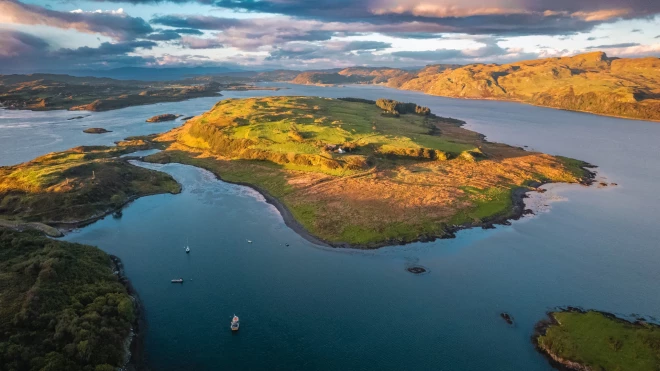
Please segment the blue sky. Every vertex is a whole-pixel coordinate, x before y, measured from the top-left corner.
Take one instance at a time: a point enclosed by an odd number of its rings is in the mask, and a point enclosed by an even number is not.
[[[656,0],[363,0],[175,0],[166,1],[146,0],[119,1],[109,0],[0,0],[0,73],[45,71],[54,72],[87,69],[105,69],[128,66],[178,67],[183,66],[227,66],[248,69],[305,69],[343,67],[356,65],[410,67],[439,63],[504,63],[525,59],[562,56],[594,51],[605,51],[609,56],[628,57],[660,56],[660,1]]]

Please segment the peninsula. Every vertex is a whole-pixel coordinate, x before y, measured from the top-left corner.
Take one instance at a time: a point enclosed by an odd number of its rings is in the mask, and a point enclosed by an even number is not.
[[[61,235],[56,227],[75,227],[96,220],[121,207],[128,202],[142,196],[161,193],[178,193],[181,187],[172,177],[167,174],[135,166],[119,156],[139,150],[152,148],[152,144],[145,138],[132,138],[132,140],[120,142],[115,147],[97,146],[81,146],[66,151],[48,154],[19,165],[0,167],[0,225],[18,230],[29,229],[36,229],[51,235]]]
[[[356,98],[334,99],[307,97],[271,97],[254,99],[231,99],[218,102],[210,111],[155,139],[168,144],[167,150],[147,157],[146,161],[186,163],[207,169],[226,181],[248,185],[260,191],[279,208],[289,225],[312,240],[332,245],[366,248],[451,237],[459,229],[506,221],[523,213],[521,196],[545,182],[589,183],[592,175],[581,161],[526,151],[520,148],[486,141],[482,135],[462,128],[462,121],[435,116],[425,107],[383,99],[376,102]]]
[[[616,317],[612,314],[594,311],[584,311],[573,308],[549,313],[548,320],[541,321],[537,326],[533,341],[538,350],[548,357],[553,364],[561,369],[582,371],[587,370],[656,371],[660,362],[660,326],[645,322],[641,320],[633,323]]]

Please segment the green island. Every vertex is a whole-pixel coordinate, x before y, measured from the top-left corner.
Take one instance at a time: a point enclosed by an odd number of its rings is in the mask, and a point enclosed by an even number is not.
[[[549,319],[539,322],[533,340],[534,344],[540,352],[547,356],[556,367],[569,370],[580,370],[657,371],[660,364],[660,326],[641,321],[631,322],[618,318],[611,314],[594,311],[584,311],[572,308],[549,313]]]
[[[129,138],[113,147],[101,146],[81,146],[66,151],[48,154],[19,165],[0,167],[0,226],[16,229],[36,229],[53,236],[61,235],[57,227],[74,227],[88,223],[104,216],[120,208],[128,202],[142,196],[161,193],[178,193],[181,187],[172,177],[167,174],[131,165],[122,155],[153,147],[152,143],[146,138]]]
[[[276,205],[289,225],[307,238],[334,246],[346,246],[366,248],[451,237],[456,230],[476,226],[485,226],[519,216],[523,213],[522,195],[545,182],[590,183],[592,175],[581,161],[533,152],[510,146],[486,141],[482,135],[462,128],[462,121],[435,116],[425,107],[382,99],[375,102],[356,98],[332,99],[309,97],[270,97],[251,99],[234,99],[218,102],[210,111],[155,139],[168,145],[167,150],[148,156],[145,160],[159,163],[178,162],[208,169],[225,181],[247,185],[257,189]]]
[[[91,246],[52,240],[33,232],[20,233],[0,228],[0,318],[0,369],[8,371],[29,370],[110,371],[119,369],[127,363],[137,309],[135,299],[130,296],[111,258],[99,249]]]
[[[507,100],[516,101],[536,105],[613,116],[647,120],[660,120],[660,58],[612,58],[600,51],[568,57],[522,61],[501,65],[497,64],[445,65],[430,65],[416,71],[387,68],[347,68],[338,72],[332,71],[303,72],[292,78],[292,83],[322,85],[351,84],[380,84],[399,89],[418,91],[433,95],[461,98]],[[265,75],[275,80],[278,75]]]

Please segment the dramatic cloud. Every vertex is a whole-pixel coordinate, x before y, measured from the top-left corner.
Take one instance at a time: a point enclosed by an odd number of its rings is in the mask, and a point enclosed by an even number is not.
[[[4,51],[0,55],[0,64],[1,72],[49,71],[55,71],[59,69],[94,68],[106,68],[133,65],[141,66],[155,61],[154,57],[144,57],[127,55],[139,49],[150,49],[158,45],[152,41],[133,41],[113,43],[104,42],[95,48],[86,46],[74,49],[64,48],[53,50],[46,50],[47,43],[43,40],[26,34],[7,32],[1,31],[0,36],[0,45]],[[7,54],[6,50],[15,51]]]
[[[141,18],[133,17],[124,14],[123,10],[105,12],[101,11],[85,12],[78,10],[71,12],[62,12],[48,9],[36,5],[24,4],[16,0],[0,0],[0,22],[12,24],[43,25],[65,29],[73,29],[86,33],[97,33],[119,41],[132,40],[152,32],[152,27]]]
[[[343,59],[353,56],[362,54],[364,52],[371,52],[379,50],[383,50],[391,47],[392,44],[378,41],[336,41],[325,43],[321,45],[308,43],[292,43],[283,47],[275,49],[266,60],[274,60],[293,59],[308,60]]]
[[[8,58],[11,58],[26,54],[30,54],[48,47],[48,43],[41,39],[25,33],[21,32],[5,30],[0,30],[0,60]]]
[[[621,43],[617,44],[602,45],[594,46],[590,46],[585,49],[605,49],[622,48],[626,48],[631,47],[638,46],[641,44],[637,43]]]

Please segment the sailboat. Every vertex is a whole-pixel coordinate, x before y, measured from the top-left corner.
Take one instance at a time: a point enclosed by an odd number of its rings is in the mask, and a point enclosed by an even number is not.
[[[231,330],[234,331],[238,331],[239,327],[239,317],[235,315],[234,315],[232,320],[231,323]]]

